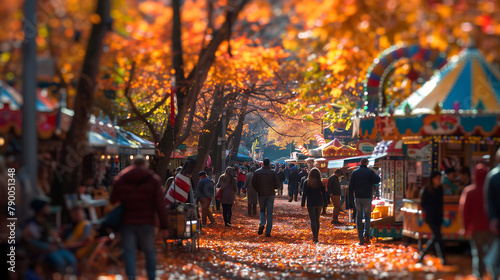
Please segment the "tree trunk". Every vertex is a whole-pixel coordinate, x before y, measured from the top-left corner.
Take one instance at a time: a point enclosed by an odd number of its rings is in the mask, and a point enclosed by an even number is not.
[[[220,145],[216,145],[216,149],[215,154],[216,154],[217,164],[215,167],[214,173],[219,175],[225,171],[226,170],[222,170],[221,165],[222,167],[221,159],[222,161],[221,155],[222,151]],[[229,122],[233,115],[233,111],[226,111],[226,113],[225,118],[226,116],[225,122],[226,126],[224,130],[227,132],[227,129]],[[219,125],[218,123],[217,131],[216,135],[217,137],[222,134],[222,121],[220,121]],[[227,139],[227,134],[226,137]],[[227,157],[226,160],[227,162]]]
[[[234,135],[231,142],[231,150],[229,154],[229,165],[236,163],[236,159],[238,154],[239,147],[243,130],[244,121],[246,116],[246,110],[248,103],[248,95],[245,95],[239,117],[238,118],[238,122],[234,132]]]
[[[208,156],[212,149],[213,144],[217,136],[217,127],[219,119],[219,113],[223,107],[223,90],[216,90],[213,97],[214,99],[211,109],[209,118],[207,122],[203,125],[202,132],[199,137],[198,146],[197,162],[193,171],[193,174],[198,174],[198,172],[204,170]],[[197,184],[198,178],[199,177],[193,176],[197,178],[194,179]]]
[[[52,195],[55,203],[61,205],[63,202],[63,193],[74,193],[77,187],[80,183],[81,174],[79,174],[79,168],[85,155],[89,153],[88,144],[87,133],[89,129],[89,118],[94,106],[94,93],[97,85],[96,78],[99,72],[99,65],[102,52],[104,38],[108,29],[108,22],[111,7],[110,0],[97,0],[96,14],[99,15],[101,20],[97,24],[93,24],[84,59],[81,73],[79,78],[74,105],[74,114],[70,128],[63,143],[63,147],[61,158],[61,162],[57,167],[55,172],[56,180]]]
[[[180,38],[182,38],[181,29],[180,6],[180,0],[173,0],[172,4],[173,10],[173,35],[179,38],[173,38],[173,62],[175,71],[177,96],[177,108],[178,114],[175,119],[175,124],[173,128],[169,123],[158,145],[159,151],[165,154],[165,157],[159,157],[156,164],[155,169],[156,173],[160,175],[163,182],[170,155],[175,148],[172,144],[175,138],[175,145],[181,144],[189,135],[190,131],[190,127],[196,106],[198,95],[208,75],[209,70],[216,58],[216,53],[222,42],[228,39],[231,32],[232,25],[236,21],[241,10],[245,7],[249,0],[243,0],[237,5],[227,12],[225,21],[219,30],[213,33],[213,38],[207,46],[201,50],[197,64],[189,74],[187,78],[184,78],[183,69],[184,65],[182,59],[183,52]],[[188,114],[190,110],[188,120],[185,119]]]
[[[219,174],[220,174],[221,166],[221,147],[218,142],[219,141],[214,141],[212,145],[212,160],[214,168],[213,170],[214,174],[214,179],[219,178],[215,176]],[[216,131],[215,133],[217,138],[221,135],[222,131],[222,119],[219,119],[217,123]]]

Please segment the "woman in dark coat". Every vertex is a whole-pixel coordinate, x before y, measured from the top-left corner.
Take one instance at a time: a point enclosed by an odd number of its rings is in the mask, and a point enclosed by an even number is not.
[[[319,233],[320,221],[319,220],[321,212],[324,206],[325,198],[327,195],[324,185],[321,179],[321,173],[318,168],[313,168],[309,173],[308,177],[305,181],[304,184],[303,194],[301,203],[301,207],[304,207],[307,200],[307,207],[311,223],[311,227],[313,235],[313,242],[317,243],[319,242],[318,237]]]
[[[425,216],[425,220],[431,229],[433,236],[427,243],[425,248],[420,255],[419,262],[423,262],[424,257],[433,245],[435,246],[436,253],[441,260],[443,265],[445,264],[445,258],[441,229],[443,222],[443,187],[441,184],[441,174],[435,171],[431,173],[430,183],[423,190],[421,200],[421,206]]]
[[[255,190],[252,185],[252,180],[255,170],[256,172],[256,168],[257,167],[254,166],[250,167],[250,172],[247,174],[245,184],[245,188],[247,192],[248,212],[248,216],[252,216],[257,214],[257,210],[258,196]]]
[[[238,190],[237,184],[237,180],[234,169],[231,167],[227,167],[224,174],[222,174],[219,178],[217,185],[218,188],[221,188],[222,193],[220,201],[222,205],[223,209],[223,214],[224,222],[226,227],[231,227],[232,207],[235,201],[235,196]]]

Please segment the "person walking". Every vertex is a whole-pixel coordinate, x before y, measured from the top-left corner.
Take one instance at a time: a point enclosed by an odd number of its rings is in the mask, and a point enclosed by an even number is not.
[[[470,185],[465,188],[460,197],[459,210],[462,217],[463,226],[466,234],[472,238],[470,240],[472,259],[473,274],[480,279],[485,275],[484,255],[486,254],[485,247],[489,247],[493,241],[494,237],[493,233],[489,229],[489,221],[486,213],[486,209],[481,206],[485,205],[484,192],[484,181],[489,170],[487,166],[483,164],[478,164],[475,169],[475,183]]]
[[[418,262],[422,263],[426,254],[429,253],[428,252],[433,244],[437,254],[444,266],[445,262],[445,258],[441,229],[443,222],[443,195],[444,191],[441,182],[441,174],[436,171],[431,173],[430,183],[423,189],[421,199],[421,206],[425,216],[425,221],[431,229],[433,235],[431,239],[427,242],[426,247],[420,254]]]
[[[333,212],[333,214],[331,224],[334,225],[340,225],[342,224],[339,220],[338,218],[340,214],[341,210],[341,190],[339,178],[342,174],[342,172],[340,169],[336,169],[334,173],[328,180],[327,189],[331,200],[334,207]]]
[[[280,168],[278,174],[281,184],[280,188],[278,190],[278,195],[283,195],[283,189],[284,181],[286,180],[285,175],[282,168]]]
[[[289,166],[284,166],[284,170],[283,170],[285,177],[285,181],[288,185],[289,176],[290,174],[290,170]]]
[[[373,185],[380,183],[380,177],[372,170],[367,167],[369,162],[367,158],[363,158],[360,162],[360,167],[352,172],[349,184],[349,196],[351,202],[355,198],[354,202],[356,209],[356,225],[360,242],[358,243],[363,246],[365,242],[369,244],[370,240],[369,232],[370,230],[371,213],[372,193]],[[364,225],[363,222],[363,217],[364,219]]]
[[[260,220],[258,232],[258,235],[261,235],[264,231],[265,227],[265,237],[271,237],[271,234],[273,222],[273,211],[275,196],[275,191],[279,188],[280,184],[279,179],[277,173],[272,170],[270,166],[270,161],[267,157],[263,162],[263,167],[255,171],[252,180],[252,185],[258,195],[260,210]]]
[[[125,268],[128,279],[135,280],[136,272],[136,249],[139,247],[146,257],[146,269],[149,280],[155,279],[157,259],[156,258],[155,231],[156,215],[158,216],[163,237],[168,237],[168,221],[165,209],[166,205],[162,192],[161,187],[160,177],[151,170],[146,167],[146,160],[141,154],[134,158],[133,164],[123,170],[116,176],[110,198],[110,202],[113,204],[120,202],[123,208],[121,232],[122,247],[125,264]]]
[[[489,217],[490,230],[494,235],[494,239],[492,244],[485,259],[486,270],[490,273],[492,279],[500,279],[500,149],[498,149],[495,157],[497,165],[488,173],[484,187],[484,191],[487,213]]]
[[[223,210],[223,217],[226,228],[231,226],[232,211],[232,207],[235,202],[236,196],[236,192],[238,191],[237,182],[235,171],[233,167],[227,167],[224,174],[220,176],[217,184],[217,188],[220,188],[222,193],[220,200]]]
[[[319,233],[320,223],[320,216],[325,200],[327,196],[324,185],[321,179],[321,174],[318,168],[312,168],[307,178],[304,182],[303,194],[301,202],[301,207],[304,207],[307,200],[307,208],[310,219],[311,228],[313,235],[313,242],[318,244],[319,240],[318,237]]]
[[[241,195],[242,190],[244,186],[246,178],[246,170],[242,168],[240,168],[237,176],[238,180],[237,186],[238,188],[238,195]]]
[[[341,192],[340,207],[343,207],[344,204],[346,199],[346,191],[345,191],[347,187],[347,181],[346,181],[344,176],[341,176],[340,179]],[[343,212],[342,209],[341,212]]]
[[[199,174],[199,180],[196,193],[197,198],[201,205],[202,209],[202,226],[206,226],[211,227],[217,224],[209,208],[215,193],[214,181],[210,179],[205,171],[201,171]],[[207,217],[210,222],[207,226]]]
[[[184,167],[180,166],[175,169],[174,174],[169,177],[168,176],[165,183],[162,187],[162,191],[164,195],[165,196],[175,178],[175,176],[181,172],[183,168]]]
[[[252,166],[251,168],[250,166],[250,171],[247,175],[245,185],[247,192],[248,212],[248,216],[252,216],[257,214],[257,208],[258,196],[253,186],[252,185],[252,179],[254,174],[256,170],[256,166]]]
[[[295,198],[295,201],[297,201],[298,191],[300,180],[301,178],[299,174],[296,166],[294,166],[289,176],[288,188],[289,202],[292,202]]]
[[[303,183],[308,176],[308,172],[307,168],[302,168],[300,172],[299,173],[300,179],[299,181],[298,194],[302,196],[303,190]],[[297,198],[295,198],[295,201],[297,201]]]

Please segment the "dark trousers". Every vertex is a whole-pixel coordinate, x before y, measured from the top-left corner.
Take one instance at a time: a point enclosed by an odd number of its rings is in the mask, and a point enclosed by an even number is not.
[[[155,241],[155,230],[153,225],[122,225],[121,232],[121,243],[123,251],[123,257],[125,261],[125,269],[128,279],[134,280],[136,275],[136,254],[137,248],[140,248],[146,258],[146,268],[148,279],[152,280],[155,279],[156,265],[157,263]]]
[[[311,224],[311,228],[313,235],[313,239],[316,240],[318,239],[320,224],[320,216],[322,209],[322,207],[321,206],[317,207],[313,207],[309,206],[307,207],[310,219]]]
[[[219,200],[217,198],[215,201],[216,206],[216,210],[220,210],[221,206],[221,204]]]
[[[232,208],[233,204],[222,204],[223,212],[223,216],[225,224],[230,224],[232,215]]]
[[[423,261],[424,256],[429,252],[430,248],[434,245],[436,253],[436,254],[441,260],[444,265],[445,261],[445,256],[443,243],[441,229],[441,225],[432,225],[428,224],[431,229],[433,235],[431,239],[426,243],[426,247],[422,252],[420,256],[420,261]]]
[[[249,202],[248,207],[248,215],[251,216],[256,215],[257,213],[257,204],[250,204]]]
[[[288,187],[288,195],[289,197],[293,197],[294,195],[298,195],[298,185],[294,184],[289,184]]]

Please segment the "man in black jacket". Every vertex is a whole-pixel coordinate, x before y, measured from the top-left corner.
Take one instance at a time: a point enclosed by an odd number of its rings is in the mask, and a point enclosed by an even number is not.
[[[339,178],[342,174],[342,171],[339,169],[337,169],[334,174],[328,180],[328,182],[327,189],[334,207],[333,211],[333,215],[331,224],[336,225],[340,225],[342,224],[339,220],[338,218],[341,211],[341,200],[340,202],[341,189],[340,185]]]
[[[273,217],[273,211],[275,195],[275,190],[279,188],[281,184],[280,183],[279,178],[276,172],[270,168],[270,161],[267,157],[263,162],[263,167],[257,170],[254,174],[252,180],[252,185],[258,196],[260,208],[260,222],[258,232],[260,236],[263,232],[265,227],[266,231],[265,236],[270,238],[272,229]],[[266,208],[267,210],[267,222],[266,219]]]
[[[370,239],[369,235],[371,215],[372,192],[374,184],[378,184],[380,181],[380,177],[372,170],[367,167],[369,162],[367,158],[363,158],[360,163],[361,163],[359,168],[352,172],[351,179],[349,185],[349,198],[355,197],[355,203],[357,212],[356,221],[357,228],[360,245],[364,245],[365,242],[369,243]],[[364,227],[363,226],[363,216],[365,220]]]

